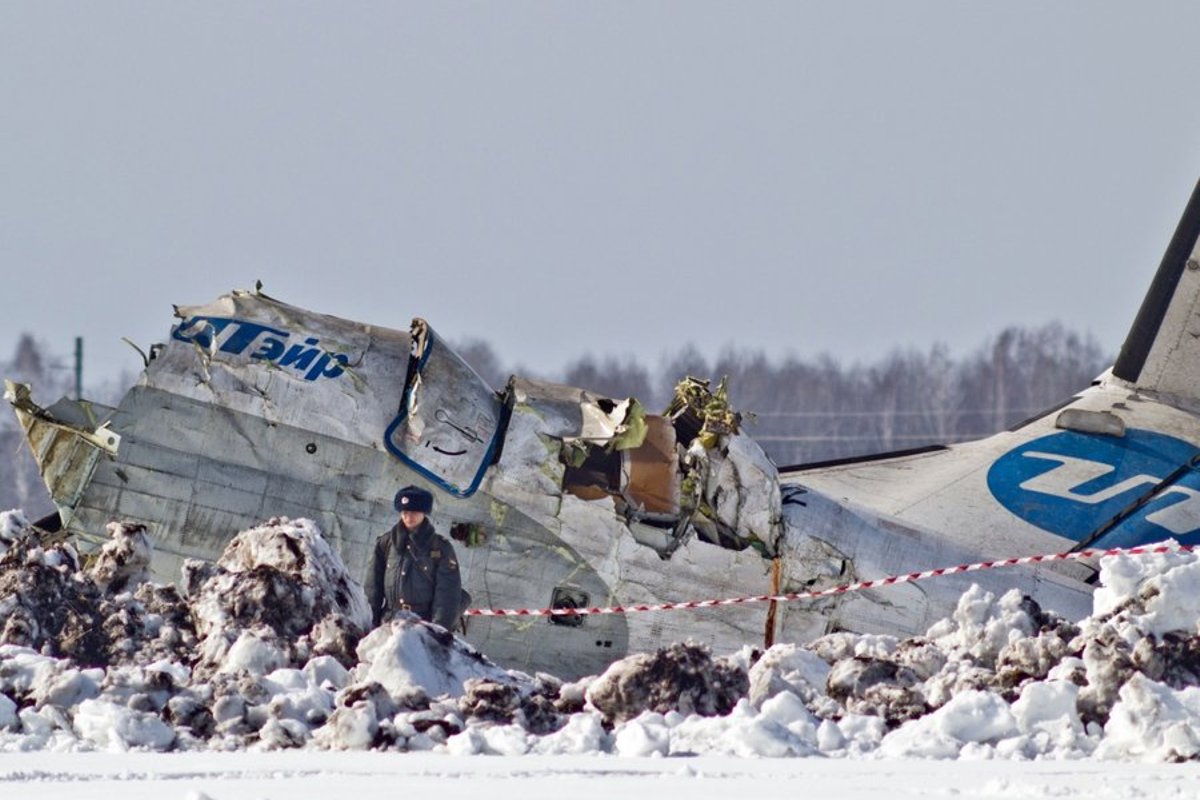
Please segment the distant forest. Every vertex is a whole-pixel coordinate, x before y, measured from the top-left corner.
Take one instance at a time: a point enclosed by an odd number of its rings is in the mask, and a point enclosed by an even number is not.
[[[759,441],[778,466],[782,466],[980,438],[1010,427],[1035,415],[1089,385],[1114,359],[1090,336],[1081,336],[1056,323],[1033,329],[1010,327],[963,357],[953,358],[944,344],[925,350],[899,349],[872,363],[845,364],[828,355],[810,359],[795,357],[773,362],[760,351],[729,350],[711,362],[690,347],[666,359],[654,372],[634,358],[584,356],[568,365],[563,375],[549,378],[614,397],[635,396],[655,413],[664,409],[678,380],[686,375],[709,379],[713,385],[727,375],[732,407],[749,415],[744,429]],[[458,348],[481,376],[498,388],[503,386],[508,375],[486,342],[474,341]]]
[[[1082,336],[1056,323],[1037,328],[1008,328],[964,356],[953,358],[944,344],[924,350],[900,348],[872,363],[845,364],[832,357],[769,359],[759,350],[728,350],[711,362],[694,348],[684,348],[651,369],[634,357],[585,355],[567,365],[562,374],[530,376],[586,388],[608,397],[637,397],[652,413],[663,411],[679,378],[689,375],[717,382],[727,375],[732,407],[747,414],[745,428],[781,466],[979,438],[1006,429],[1084,388],[1113,361],[1113,354],[1104,353],[1092,336]],[[0,509],[23,508],[34,518],[52,510],[10,409],[0,411]],[[38,401],[47,405],[73,389],[68,360],[27,335],[21,338],[10,361],[0,361],[2,377],[33,383]],[[502,390],[511,371],[484,340],[461,342],[456,348],[492,387]],[[88,398],[114,405],[136,376],[127,374],[85,389]]]

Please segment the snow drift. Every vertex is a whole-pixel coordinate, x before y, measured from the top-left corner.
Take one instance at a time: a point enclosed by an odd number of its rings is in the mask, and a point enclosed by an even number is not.
[[[130,523],[111,523],[108,543],[86,566],[69,545],[41,546],[20,511],[0,514],[0,751],[323,749],[443,750],[455,754],[602,753],[637,755],[717,754],[767,756],[1200,760],[1200,558],[1188,552],[1104,558],[1093,614],[1076,624],[1048,613],[1014,591],[998,597],[974,587],[963,595],[954,614],[915,638],[845,634],[714,657],[702,646],[687,642],[617,661],[601,675],[570,683],[501,669],[458,637],[409,615],[372,630],[363,593],[311,521],[274,519],[236,536],[217,563],[187,562],[181,590],[145,580],[151,545],[143,529]]]

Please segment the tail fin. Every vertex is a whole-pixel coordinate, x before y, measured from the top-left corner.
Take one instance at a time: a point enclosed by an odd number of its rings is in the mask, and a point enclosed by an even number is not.
[[[1189,407],[1200,407],[1200,251],[1200,184],[1198,182],[1113,368],[1113,376],[1132,383],[1139,388],[1155,392]]]

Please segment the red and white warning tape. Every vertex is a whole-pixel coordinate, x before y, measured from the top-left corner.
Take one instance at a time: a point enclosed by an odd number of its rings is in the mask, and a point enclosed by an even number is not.
[[[500,609],[469,609],[463,613],[468,616],[498,617],[563,616],[577,616],[691,609],[776,601],[783,602],[816,598],[917,581],[946,575],[1054,561],[1079,560],[1119,555],[1140,555],[1195,551],[1200,545],[1171,544],[1124,548],[1094,549],[981,562],[891,576],[879,579],[842,585],[816,591],[796,592],[777,595],[764,595],[714,600],[590,608]]]

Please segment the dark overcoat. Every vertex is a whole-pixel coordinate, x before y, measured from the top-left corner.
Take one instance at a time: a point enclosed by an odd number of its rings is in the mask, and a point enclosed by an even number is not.
[[[461,576],[454,548],[447,539],[436,534],[430,521],[426,518],[415,531],[408,531],[399,523],[377,538],[368,569],[366,590],[375,626],[397,610],[410,610],[425,620],[441,625],[449,630],[457,624],[461,611],[462,595]]]

